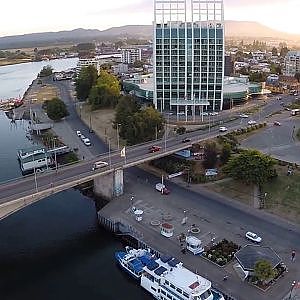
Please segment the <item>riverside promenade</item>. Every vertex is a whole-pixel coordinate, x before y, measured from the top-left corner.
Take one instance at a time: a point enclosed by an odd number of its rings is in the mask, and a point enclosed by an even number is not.
[[[234,218],[225,211],[218,210],[214,213],[209,206],[202,201],[203,195],[209,197],[214,198],[216,195],[193,186],[193,187],[180,186],[167,182],[167,186],[171,189],[171,195],[162,195],[154,190],[155,177],[140,175],[138,170],[136,175],[128,172],[124,175],[126,191],[122,197],[114,199],[100,211],[99,215],[112,220],[119,221],[134,231],[135,236],[152,248],[162,253],[173,255],[182,261],[186,267],[211,281],[214,287],[234,299],[245,300],[283,299],[288,293],[290,286],[290,282],[299,277],[299,264],[292,264],[289,260],[289,251],[281,244],[273,245],[271,241],[266,242],[263,246],[272,246],[276,252],[280,255],[289,268],[289,272],[267,291],[263,292],[246,282],[242,282],[233,269],[234,261],[222,268],[198,256],[194,256],[190,253],[182,254],[178,236],[182,233],[187,234],[193,224],[201,230],[196,236],[205,244],[213,237],[218,241],[225,238],[243,246],[247,243],[244,237],[245,232],[248,228],[248,220],[244,218],[246,222],[240,222],[238,215]],[[151,225],[151,221],[161,222],[168,222],[174,226],[174,236],[168,239],[160,234],[160,227]],[[137,222],[132,211],[133,206],[144,211],[142,222]],[[254,209],[249,213],[253,215],[253,224],[257,223],[258,218],[265,219],[265,215],[256,215]],[[250,209],[238,203],[238,209],[247,213]],[[182,225],[182,220],[186,215],[187,219],[186,224]],[[220,197],[215,201],[227,201],[227,199]],[[229,276],[228,281],[223,281],[224,274]],[[236,208],[231,214],[237,214]],[[267,233],[262,235],[267,239]],[[279,221],[275,218],[272,222]]]

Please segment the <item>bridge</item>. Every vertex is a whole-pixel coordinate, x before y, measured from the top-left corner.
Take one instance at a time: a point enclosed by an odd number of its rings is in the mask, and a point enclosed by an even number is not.
[[[123,170],[149,161],[173,154],[181,150],[189,148],[195,143],[205,141],[224,133],[219,133],[219,126],[210,130],[200,130],[183,135],[170,139],[161,139],[142,144],[129,147],[126,148],[126,157],[121,157],[120,151],[113,151],[99,155],[92,159],[67,166],[63,166],[55,170],[50,170],[32,175],[7,181],[0,184],[0,219],[4,218],[13,213],[33,203],[51,195],[71,188],[83,183],[93,180],[95,193],[104,197],[109,198],[123,194]],[[94,170],[91,169],[96,161],[104,161],[108,163],[107,167]],[[149,148],[153,146],[157,146],[161,147],[160,151],[150,153]],[[241,127],[241,125],[237,125],[230,128],[233,130]],[[187,138],[191,140],[186,143],[181,142]]]

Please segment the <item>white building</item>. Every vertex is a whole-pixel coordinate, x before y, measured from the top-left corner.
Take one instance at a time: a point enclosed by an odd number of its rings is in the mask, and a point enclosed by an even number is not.
[[[97,57],[94,57],[90,58],[79,58],[79,60],[77,64],[76,71],[78,74],[82,68],[85,67],[92,65],[93,66],[99,71],[100,67],[100,62],[98,58]]]
[[[142,52],[140,48],[125,48],[127,49],[122,49],[122,63],[128,64],[132,64],[137,61],[141,61],[142,59]]]
[[[300,73],[300,51],[290,51],[286,54],[284,65],[285,63],[283,74],[287,76],[295,76],[296,73]]]
[[[224,23],[223,0],[156,0],[155,5],[154,28],[154,73],[155,77],[154,104],[159,111],[173,111],[179,114],[183,113],[187,116],[190,110],[194,119],[196,114],[203,115],[203,110],[218,111],[223,109],[223,92],[224,64]]]
[[[114,74],[117,75],[123,74],[128,72],[128,65],[126,64],[120,63],[122,64],[113,65],[112,68]]]

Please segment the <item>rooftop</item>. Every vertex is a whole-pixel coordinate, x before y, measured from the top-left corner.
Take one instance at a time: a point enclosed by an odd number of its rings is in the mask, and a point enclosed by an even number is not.
[[[247,245],[236,253],[235,256],[238,261],[243,268],[245,270],[250,271],[254,271],[255,264],[260,260],[264,260],[269,261],[274,269],[278,264],[282,262],[282,260],[272,248],[268,247],[264,247],[257,245],[249,245],[251,244]]]

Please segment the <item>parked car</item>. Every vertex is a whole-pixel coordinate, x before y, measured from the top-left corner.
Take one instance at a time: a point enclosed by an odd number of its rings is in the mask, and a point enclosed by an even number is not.
[[[170,194],[170,190],[167,189],[165,185],[161,183],[157,183],[155,187],[156,190],[165,195],[166,195]]]
[[[191,142],[191,139],[190,138],[186,138],[182,140],[182,144],[183,143]]]
[[[86,137],[83,141],[83,143],[87,146],[91,146],[91,143],[89,139],[87,138]]]
[[[252,232],[247,232],[245,235],[247,240],[249,240],[255,243],[260,243],[262,242],[262,238],[260,237],[256,234]]]
[[[253,120],[249,120],[248,123],[248,125],[253,125],[257,124],[257,122]]]
[[[276,126],[281,126],[281,123],[279,121],[275,121],[274,124]]]
[[[80,137],[83,142],[86,138],[82,133]]]
[[[94,164],[92,170],[97,170],[95,169],[103,168],[109,165],[108,164],[107,162],[100,161],[95,163]]]
[[[214,116],[218,115],[220,113],[216,112],[210,112],[209,115]]]
[[[204,116],[208,116],[209,115],[208,112],[203,112],[202,115]]]
[[[225,126],[221,126],[219,129],[220,132],[226,132],[228,130]]]
[[[239,117],[242,118],[247,118],[250,117],[246,114],[240,114]]]
[[[161,147],[157,146],[153,146],[149,148],[149,152],[152,153],[157,152],[161,150]]]
[[[78,137],[81,137],[81,131],[77,130],[76,133]]]

